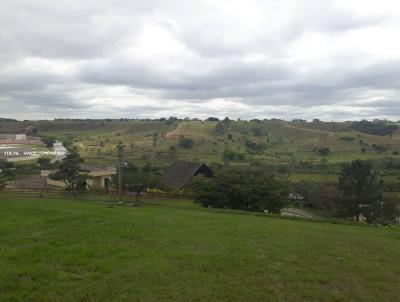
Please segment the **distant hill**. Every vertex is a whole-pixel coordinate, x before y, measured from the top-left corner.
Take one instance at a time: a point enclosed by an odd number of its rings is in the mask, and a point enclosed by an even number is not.
[[[297,162],[315,164],[344,162],[355,158],[368,159],[393,158],[399,160],[400,136],[397,124],[391,124],[387,126],[347,122],[291,122],[276,120],[233,121],[228,119],[221,121],[214,119],[208,121],[167,119],[158,120],[65,120],[24,122],[6,121],[0,123],[0,133],[25,133],[54,138],[76,145],[89,163],[115,163],[115,146],[121,141],[126,145],[126,160],[139,163],[150,162],[159,165],[167,165],[177,159],[200,161],[211,163],[231,162],[233,164],[246,164],[260,162],[272,164],[292,164]],[[321,148],[330,151],[324,154],[320,153]]]

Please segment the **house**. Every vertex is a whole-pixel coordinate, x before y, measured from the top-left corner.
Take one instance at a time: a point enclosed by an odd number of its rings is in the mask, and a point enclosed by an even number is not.
[[[113,175],[116,175],[116,168],[107,167],[101,166],[94,166],[83,164],[81,164],[81,168],[86,171],[89,177],[86,180],[86,184],[88,188],[103,188],[108,189],[110,185],[111,181]],[[47,170],[41,170],[41,177],[45,178],[48,185],[51,185],[65,188],[65,185],[63,181],[53,180],[48,176],[55,171]]]
[[[15,140],[18,141],[24,141],[28,138],[26,138],[26,134],[16,134],[15,136]]]
[[[197,163],[186,161],[177,161],[170,166],[165,172],[163,178],[164,182],[168,185],[172,187],[180,188],[190,186],[194,177],[199,175],[207,177],[213,177],[213,172],[206,164],[202,163]]]
[[[35,145],[44,145],[40,138],[36,137],[26,136],[26,134],[7,134],[1,133],[0,136],[0,144],[16,144],[21,145],[19,144],[28,145],[30,144]]]
[[[65,148],[61,142],[57,141],[53,143],[53,148],[55,156],[55,160],[59,160],[64,159],[68,152],[66,148]]]

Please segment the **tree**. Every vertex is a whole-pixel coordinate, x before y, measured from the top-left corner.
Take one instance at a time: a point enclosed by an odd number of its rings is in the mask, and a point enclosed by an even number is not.
[[[118,195],[119,203],[122,203],[122,195],[121,197],[122,191],[122,174],[123,162],[124,152],[125,146],[121,143],[123,142],[119,142],[117,146],[116,146],[118,158],[117,168],[118,176]]]
[[[148,188],[156,186],[159,182],[158,177],[155,173],[154,169],[150,165],[146,165],[140,168],[132,164],[127,164],[126,167],[123,167],[122,186],[125,189],[129,191],[135,192],[136,202],[140,202],[140,195],[148,189]]]
[[[369,162],[356,160],[348,164],[344,164],[339,179],[339,189],[343,195],[338,204],[339,212],[345,217],[350,217],[355,216],[357,219],[361,213],[366,219],[368,223],[370,223],[379,218],[383,200],[383,182],[377,180],[377,176]]]
[[[210,207],[236,209],[240,209],[250,211],[266,211],[274,213],[279,213],[285,202],[288,191],[288,187],[286,182],[281,180],[259,168],[250,168],[233,168],[227,169],[221,172],[212,179],[200,177],[194,180],[193,187],[195,201],[205,207]]]
[[[50,178],[56,180],[63,181],[67,189],[75,196],[76,196],[78,189],[82,187],[86,182],[88,175],[86,170],[82,169],[80,165],[85,161],[81,158],[75,146],[70,148],[69,148],[66,156],[61,162],[57,170],[49,175]]]

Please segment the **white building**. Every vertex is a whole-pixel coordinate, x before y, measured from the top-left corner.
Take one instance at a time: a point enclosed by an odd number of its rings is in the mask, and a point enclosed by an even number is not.
[[[25,141],[26,139],[26,134],[16,134],[15,136],[15,140],[18,141]]]
[[[57,141],[53,145],[53,149],[56,159],[59,160],[63,159],[67,154],[67,150],[63,145],[62,143]]]

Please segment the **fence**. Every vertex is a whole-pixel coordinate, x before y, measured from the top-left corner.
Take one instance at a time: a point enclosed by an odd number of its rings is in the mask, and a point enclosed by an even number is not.
[[[20,187],[22,188],[4,188],[0,190],[0,192],[19,193],[36,193],[41,194],[39,193],[60,194],[66,194],[69,192],[63,189],[46,189],[30,188],[26,188]],[[142,196],[154,197],[166,199],[190,199],[193,197],[189,194],[183,194],[167,192],[145,192],[140,194]],[[96,192],[90,191],[80,193],[83,195],[87,194],[100,195],[104,196],[105,195],[111,195],[117,196],[119,191],[113,190],[107,191],[94,191]],[[135,192],[125,191],[121,191],[122,195],[127,196],[135,196],[136,194]]]

